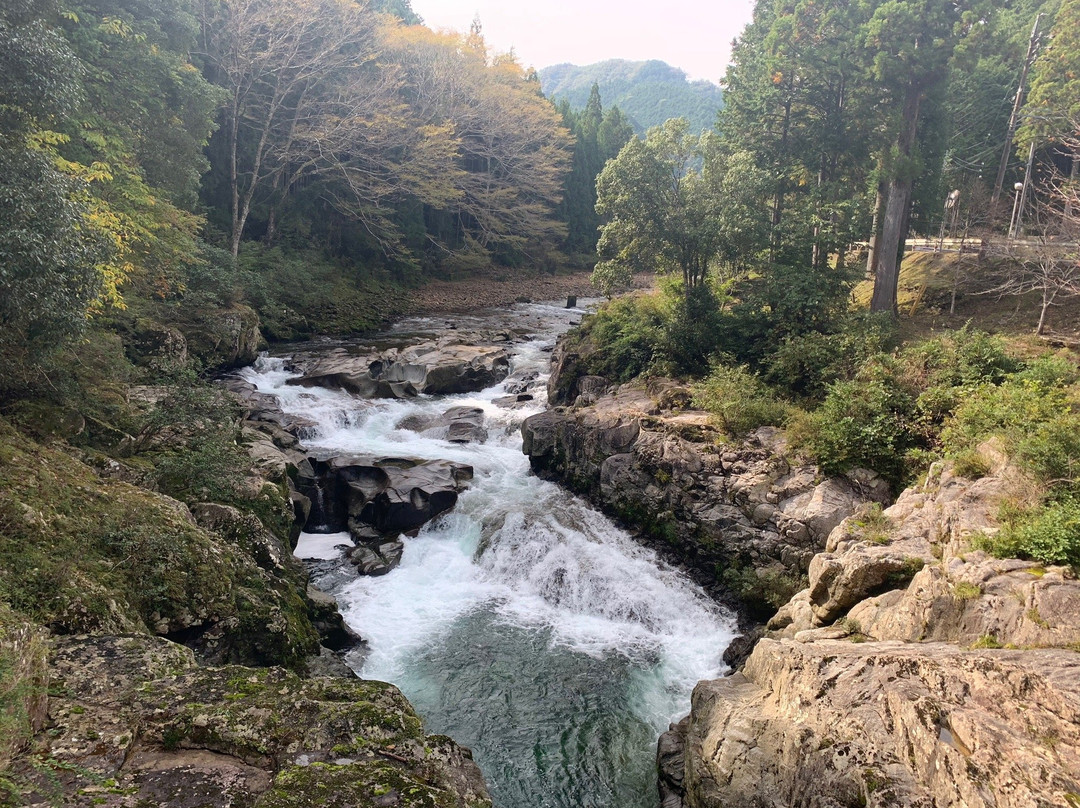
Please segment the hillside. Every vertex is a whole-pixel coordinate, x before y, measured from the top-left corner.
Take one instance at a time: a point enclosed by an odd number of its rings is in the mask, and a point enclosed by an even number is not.
[[[539,72],[544,93],[556,102],[566,99],[574,109],[585,107],[593,82],[598,85],[605,106],[617,105],[630,119],[639,134],[673,117],[687,117],[694,131],[702,131],[713,127],[717,111],[723,106],[723,94],[718,86],[706,80],[689,81],[683,71],[658,60],[632,61],[615,59],[584,66],[562,64],[546,67]]]

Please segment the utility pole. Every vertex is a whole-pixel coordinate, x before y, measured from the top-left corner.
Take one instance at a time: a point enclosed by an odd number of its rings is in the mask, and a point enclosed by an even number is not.
[[[993,188],[991,202],[991,209],[995,210],[999,200],[1015,133],[1018,123],[1020,110],[1022,106],[1027,75],[1034,60],[1040,41],[1040,26],[1043,14],[1039,13],[1036,17],[1029,40],[1029,45],[1022,69],[1007,130],[1005,141],[996,179]]]

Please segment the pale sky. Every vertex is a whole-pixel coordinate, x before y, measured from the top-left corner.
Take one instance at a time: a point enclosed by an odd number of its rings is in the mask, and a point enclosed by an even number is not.
[[[479,14],[486,42],[492,51],[506,51],[513,47],[522,64],[539,68],[565,62],[583,65],[613,58],[633,60],[659,59],[685,71],[691,79],[707,79],[717,83],[725,73],[731,42],[751,18],[754,0],[412,0],[412,6],[430,28],[466,31],[475,15]]]

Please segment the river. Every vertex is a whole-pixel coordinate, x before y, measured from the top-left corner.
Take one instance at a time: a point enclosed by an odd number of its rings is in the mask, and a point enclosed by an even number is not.
[[[360,676],[394,682],[414,704],[429,732],[444,733],[472,749],[488,781],[496,808],[656,808],[654,753],[657,735],[689,709],[689,695],[696,681],[723,673],[721,655],[736,632],[734,618],[679,572],[667,565],[584,501],[533,474],[521,450],[520,421],[542,409],[551,346],[583,311],[538,304],[521,304],[510,309],[463,317],[403,320],[385,339],[418,341],[445,328],[515,328],[510,379],[476,394],[402,400],[361,400],[343,392],[285,385],[290,375],[282,358],[265,358],[243,375],[261,391],[278,395],[283,411],[315,420],[320,428],[305,444],[310,449],[465,462],[474,466],[475,477],[453,511],[427,525],[416,538],[406,538],[401,566],[382,577],[356,577],[344,562],[321,582],[337,598],[346,621],[368,642],[366,652],[350,659]],[[396,428],[407,415],[435,415],[457,405],[481,407],[490,435],[484,444],[453,444],[439,436]],[[303,534],[296,553],[302,557],[335,560],[349,536]],[[540,374],[533,401],[510,408],[496,404],[509,382],[534,372]]]

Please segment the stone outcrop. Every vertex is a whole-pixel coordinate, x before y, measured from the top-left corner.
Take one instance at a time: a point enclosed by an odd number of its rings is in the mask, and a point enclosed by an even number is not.
[[[441,460],[424,461],[394,458],[346,455],[310,458],[315,489],[300,488],[315,504],[310,518],[329,533],[345,529],[356,535],[370,528],[384,536],[393,536],[414,531],[455,505],[458,495],[473,475],[472,466]]]
[[[425,736],[420,720],[396,687],[385,683],[337,678],[302,678],[281,668],[200,668],[189,650],[164,640],[144,637],[70,637],[57,640],[52,660],[53,681],[48,706],[49,729],[33,739],[35,764],[23,758],[13,766],[11,780],[21,793],[21,804],[202,807],[342,806],[420,808],[480,808],[491,806],[482,777],[469,752],[443,736]]]
[[[188,319],[177,323],[176,327],[184,333],[189,353],[199,359],[207,369],[225,370],[250,365],[256,360],[262,340],[258,314],[251,308],[245,305],[236,305],[227,308],[211,309],[201,309],[190,312]]]
[[[429,418],[416,414],[408,416],[396,425],[400,429],[406,429],[432,437],[444,439],[450,442],[462,444],[486,442],[488,435],[488,431],[485,425],[485,414],[483,409],[478,407],[456,406],[448,409],[437,417]]]
[[[357,456],[312,456],[306,458],[296,477],[298,493],[308,511],[306,518],[307,529],[318,532],[348,531],[357,547],[349,553],[351,561],[361,574],[383,575],[398,565],[403,551],[402,534],[414,535],[423,525],[454,507],[459,494],[473,477],[472,466],[449,461]]]
[[[667,743],[668,753],[683,740],[685,805],[695,808],[722,806],[959,806],[964,808],[1075,805],[1080,798],[1080,654],[1063,650],[1008,651],[1002,650],[964,651],[951,644],[854,643],[822,640],[809,643],[763,640],[750,657],[742,673],[697,685],[690,718]]]
[[[876,640],[945,641],[971,645],[981,640],[1022,647],[1068,646],[1080,643],[1080,584],[1070,570],[1017,559],[998,559],[971,547],[971,538],[997,530],[996,514],[1003,499],[1022,495],[1028,485],[1016,471],[1005,464],[995,473],[974,481],[958,476],[949,466],[938,464],[921,484],[905,490],[893,505],[877,516],[858,514],[847,519],[830,535],[825,552],[815,557],[810,566],[810,588],[799,593],[773,617],[768,626],[785,638],[831,625],[842,618],[846,629]]]
[[[661,737],[656,751],[662,808],[932,806],[1080,806],[1080,584],[1073,569],[992,557],[977,548],[979,536],[993,534],[1002,500],[1022,500],[1033,489],[994,445],[979,447],[991,475],[967,480],[942,463],[890,505],[883,483],[865,471],[825,480],[811,467],[790,463],[780,432],[759,429],[743,443],[724,445],[703,416],[687,409],[691,397],[668,383],[619,388],[588,374],[588,361],[564,344],[556,349],[548,397],[557,407],[524,423],[525,448],[538,472],[588,494],[603,507],[662,538],[680,560],[721,564],[734,557],[761,579],[772,570],[805,574],[806,585],[775,612],[761,641],[752,633],[725,657],[741,670],[728,678],[698,683],[690,714]],[[739,585],[728,568],[722,583]]]
[[[1002,459],[989,476],[974,481],[956,475],[949,464],[937,464],[922,483],[906,490],[887,510],[864,507],[838,525],[809,566],[809,585],[780,609],[768,624],[772,638],[759,641],[740,674],[697,686],[690,716],[668,733],[658,750],[665,806],[703,808],[725,805],[906,806],[1021,806],[1080,805],[1080,613],[1080,583],[1071,569],[1015,559],[997,559],[971,547],[976,538],[999,529],[995,517],[1003,499],[1023,497],[1031,486]]]
[[[509,373],[509,354],[505,345],[485,344],[465,335],[437,339],[404,348],[392,348],[381,352],[359,353],[349,348],[323,350],[311,355],[300,353],[292,358],[292,368],[302,375],[289,380],[288,384],[342,389],[364,398],[403,398],[422,394],[453,394],[479,391],[500,382]]]
[[[690,398],[687,390],[669,382],[654,382],[647,388],[631,385],[608,389],[598,377],[588,377],[568,386],[575,392],[575,407],[558,407],[526,419],[523,424],[524,450],[537,474],[558,481],[587,496],[611,514],[645,530],[657,544],[683,562],[713,577],[717,569],[726,570],[724,582],[755,610],[768,613],[793,591],[834,527],[863,503],[888,501],[888,486],[876,475],[861,470],[840,478],[823,478],[815,467],[787,460],[781,434],[773,428],[760,428],[744,441],[727,443],[705,412],[684,409]]]

